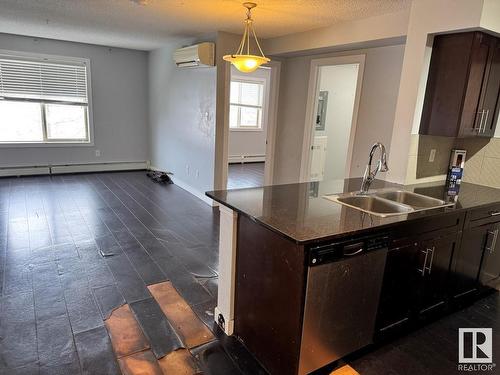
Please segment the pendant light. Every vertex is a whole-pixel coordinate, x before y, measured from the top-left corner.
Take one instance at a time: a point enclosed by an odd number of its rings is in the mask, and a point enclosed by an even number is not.
[[[257,4],[252,2],[246,2],[242,4],[247,9],[244,32],[238,49],[235,54],[222,56],[224,60],[229,62],[235,66],[240,72],[249,73],[255,71],[259,66],[268,62],[272,61],[264,55],[257,38],[253,25],[253,21],[251,17],[251,10],[257,6]],[[252,34],[261,56],[250,54],[250,41]]]

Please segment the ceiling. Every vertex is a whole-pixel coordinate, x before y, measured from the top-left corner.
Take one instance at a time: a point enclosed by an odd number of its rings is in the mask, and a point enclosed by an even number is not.
[[[173,37],[183,36],[194,37],[220,30],[229,32],[240,33],[242,29],[245,9],[241,5],[242,1],[236,0],[21,0],[0,0],[0,32],[113,46],[147,50],[158,48]],[[399,11],[410,6],[411,0],[257,0],[258,6],[254,11],[255,27],[259,36],[263,38],[273,37],[330,25],[340,22]]]

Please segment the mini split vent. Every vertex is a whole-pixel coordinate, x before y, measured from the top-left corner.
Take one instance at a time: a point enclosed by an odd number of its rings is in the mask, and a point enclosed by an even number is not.
[[[204,42],[202,43],[186,47],[176,50],[173,57],[175,62],[178,67],[207,67],[214,66],[215,43]]]

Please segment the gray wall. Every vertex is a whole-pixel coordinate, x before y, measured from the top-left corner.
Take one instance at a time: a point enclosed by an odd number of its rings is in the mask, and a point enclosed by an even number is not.
[[[76,57],[89,58],[91,62],[91,67],[94,133],[94,146],[50,147],[30,147],[0,148],[0,166],[40,165],[55,164],[124,161],[144,161],[149,159],[148,144],[148,63],[147,52],[44,39],[37,39],[0,33],[0,49]],[[101,157],[95,157],[95,150],[101,150]]]
[[[390,46],[326,54],[295,57],[282,59],[282,72],[280,82],[280,92],[276,141],[274,183],[284,183],[295,182],[299,180],[309,78],[310,65],[311,59],[326,57],[365,54],[366,58],[357,123],[357,127],[351,167],[351,176],[362,176],[371,144],[377,141],[384,143],[388,148],[391,141],[393,124],[400,79],[404,49],[404,45]]]
[[[216,68],[177,68],[172,59],[172,54],[175,49],[189,43],[180,41],[149,53],[149,75],[151,164],[158,169],[174,173],[174,181],[181,186],[200,196],[206,191],[212,189],[214,184],[215,122]]]

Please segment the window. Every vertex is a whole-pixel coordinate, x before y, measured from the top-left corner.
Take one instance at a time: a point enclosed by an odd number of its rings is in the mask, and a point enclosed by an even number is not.
[[[0,54],[0,144],[40,144],[63,143],[90,143],[89,108],[89,99],[88,60],[29,56],[17,56]]]
[[[263,101],[264,85],[263,81],[232,80],[230,88],[230,129],[247,130],[258,130],[262,129],[262,117]]]

